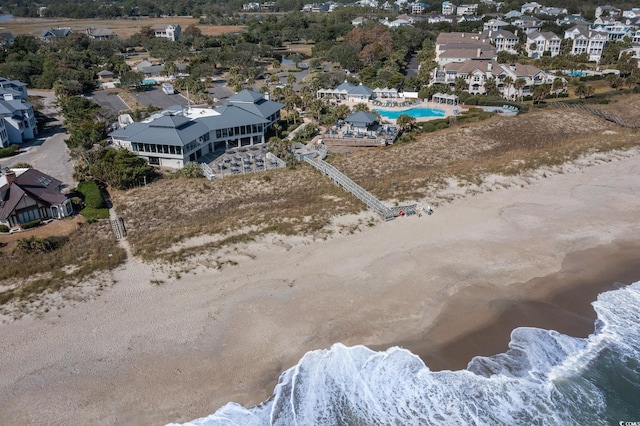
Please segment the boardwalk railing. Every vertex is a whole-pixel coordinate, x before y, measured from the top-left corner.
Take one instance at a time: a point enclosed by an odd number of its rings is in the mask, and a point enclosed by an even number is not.
[[[389,208],[374,196],[349,178],[332,165],[314,156],[306,155],[302,158],[315,168],[328,176],[337,184],[347,191],[351,193],[363,202],[381,217],[385,220],[391,220],[398,216],[405,215],[416,214],[416,204]]]
[[[125,228],[123,219],[117,216],[112,216],[110,220],[111,225],[114,235],[114,236],[117,240],[125,237],[126,235],[126,228]]]
[[[640,128],[639,124],[627,122],[617,116],[609,114],[605,112],[588,106],[576,104],[568,104],[561,102],[557,102],[552,105],[563,108],[572,108],[587,112],[593,114],[602,118],[606,120],[614,123],[622,127],[633,128]]]
[[[207,163],[203,162],[199,164],[203,174],[208,180],[212,180],[216,179],[216,175],[215,173]]]

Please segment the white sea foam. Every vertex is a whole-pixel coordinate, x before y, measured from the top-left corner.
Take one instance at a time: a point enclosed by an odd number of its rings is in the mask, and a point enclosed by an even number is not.
[[[374,425],[400,424],[405,425],[510,424],[605,424],[622,420],[625,416],[640,415],[633,402],[640,399],[640,282],[621,289],[601,294],[593,304],[598,316],[595,333],[585,339],[566,336],[557,332],[533,328],[519,328],[513,331],[508,352],[491,357],[475,357],[466,370],[433,372],[415,355],[404,349],[395,347],[382,352],[375,352],[363,346],[348,347],[337,343],[329,350],[320,350],[307,353],[298,364],[282,374],[270,400],[259,406],[246,409],[234,403],[227,404],[210,416],[192,421],[186,425],[335,425],[339,424]],[[617,380],[623,381],[625,395],[617,396]]]

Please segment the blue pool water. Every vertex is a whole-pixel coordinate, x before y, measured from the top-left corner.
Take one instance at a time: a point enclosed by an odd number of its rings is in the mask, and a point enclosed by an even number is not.
[[[142,82],[143,85],[153,85],[157,84],[157,81],[153,79],[144,79]]]
[[[383,118],[392,119],[397,119],[400,115],[405,114],[415,118],[434,117],[445,117],[445,111],[440,109],[420,107],[416,107],[404,110],[389,110],[379,109],[373,110],[380,114]]]

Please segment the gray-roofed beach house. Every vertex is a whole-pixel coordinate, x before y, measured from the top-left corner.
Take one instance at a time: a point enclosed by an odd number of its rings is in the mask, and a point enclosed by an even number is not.
[[[207,154],[235,147],[264,143],[266,130],[280,118],[280,111],[284,104],[265,99],[260,93],[245,90],[229,98],[228,104],[215,108],[183,108],[178,106],[159,112],[143,122],[133,123],[109,134],[111,143],[115,146],[126,148],[147,159],[149,164],[178,169],[183,167],[188,161],[197,161]]]

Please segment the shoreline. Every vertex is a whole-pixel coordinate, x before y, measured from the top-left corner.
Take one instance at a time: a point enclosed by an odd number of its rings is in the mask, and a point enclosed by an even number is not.
[[[509,326],[500,320],[500,312],[513,313],[512,300],[552,300],[559,305],[565,299],[580,317],[592,317],[579,306],[590,308],[587,291],[575,292],[569,284],[570,275],[591,274],[594,292],[599,288],[596,271],[585,266],[602,267],[606,286],[612,281],[608,271],[625,263],[616,247],[626,248],[629,257],[640,243],[629,238],[640,234],[640,153],[635,151],[620,155],[610,155],[553,173],[524,185],[498,185],[482,193],[455,199],[439,207],[433,216],[406,217],[325,240],[273,237],[223,250],[193,264],[181,265],[180,279],[159,265],[146,264],[133,257],[109,277],[115,283],[96,296],[75,304],[73,289],[60,296],[65,306],[51,310],[40,317],[33,315],[0,326],[4,337],[0,342],[0,419],[3,424],[68,423],[113,424],[164,424],[204,417],[232,400],[248,407],[269,399],[279,375],[311,350],[328,348],[335,343],[381,348],[438,338],[448,362],[467,363],[446,353],[459,351],[461,359],[485,349],[492,353],[507,343],[497,330],[487,328],[488,337],[477,343],[459,339],[482,331],[460,327],[468,324]],[[215,260],[236,262],[236,266],[219,269],[206,266],[204,260]],[[554,299],[548,288],[569,292]],[[528,305],[533,317],[541,316],[537,306]],[[414,350],[426,358],[430,353],[417,345]],[[623,267],[632,277],[636,267]],[[542,285],[535,280],[546,280],[552,284]],[[549,318],[563,322],[563,315]],[[585,330],[593,332],[592,320]]]
[[[640,242],[619,241],[607,245],[570,253],[566,256],[561,269],[557,272],[522,283],[514,283],[505,288],[497,288],[489,286],[465,288],[450,298],[444,305],[443,314],[435,320],[435,325],[425,332],[424,338],[414,341],[398,342],[395,346],[404,347],[420,357],[431,371],[466,369],[473,356],[490,356],[508,351],[511,331],[519,327],[533,327],[556,331],[569,336],[585,338],[594,333],[596,316],[592,306],[598,295],[640,281],[640,259],[634,254],[640,252]],[[385,351],[386,347],[372,349]]]

